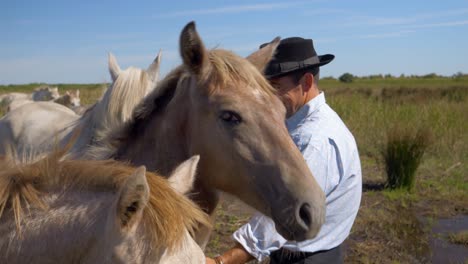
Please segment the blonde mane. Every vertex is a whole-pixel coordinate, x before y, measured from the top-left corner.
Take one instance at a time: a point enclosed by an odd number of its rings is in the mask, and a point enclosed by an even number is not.
[[[104,96],[103,101],[104,105],[107,105],[107,111],[109,116],[113,118],[117,118],[121,121],[125,121],[131,117],[134,108],[147,93],[149,88],[150,80],[146,71],[133,67],[131,67],[119,73],[118,77],[112,85],[111,92],[108,96]],[[131,89],[126,88],[131,86]]]
[[[10,158],[0,157],[0,170],[0,219],[5,211],[12,211],[18,231],[21,231],[22,219],[25,213],[24,207],[28,208],[35,207],[44,210],[48,209],[41,196],[52,190],[64,188],[71,190],[75,188],[102,191],[118,191],[125,179],[131,175],[135,169],[124,164],[110,160],[100,161],[70,160],[60,161],[62,154],[56,153],[30,164],[19,164]],[[150,191],[150,197],[148,205],[144,210],[142,222],[152,244],[151,246],[165,245],[171,250],[176,249],[183,238],[186,230],[193,233],[199,224],[210,225],[206,215],[192,202],[187,198],[173,190],[167,180],[155,174],[147,172],[146,176]]]
[[[150,79],[146,71],[133,67],[127,69],[120,72],[117,79],[110,86],[106,91],[100,101],[90,108],[91,110],[86,111],[82,118],[91,118],[89,126],[94,127],[94,141],[99,142],[108,132],[117,128],[123,123],[132,117],[133,110],[147,93],[150,88]],[[127,88],[131,86],[131,90]]]
[[[182,65],[169,72],[164,79],[159,82],[157,87],[149,94],[136,106],[132,116],[126,124],[103,135],[101,144],[91,146],[89,150],[88,155],[94,159],[105,159],[114,157],[119,146],[119,143],[129,137],[139,134],[139,129],[145,125],[152,116],[163,109],[172,98],[178,86],[187,78],[189,78],[191,73]],[[210,94],[215,93],[217,89],[231,87],[236,83],[244,83],[239,85],[240,89],[244,88],[257,87],[269,96],[275,96],[276,91],[268,82],[255,66],[245,59],[229,51],[218,49],[208,51],[208,57],[210,62],[210,66],[208,70],[203,72],[199,79],[199,85],[208,88]]]

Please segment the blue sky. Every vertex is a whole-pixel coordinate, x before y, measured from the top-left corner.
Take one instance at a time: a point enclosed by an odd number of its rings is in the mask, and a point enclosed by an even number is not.
[[[346,71],[356,75],[385,74],[400,75],[436,73],[450,75],[460,71],[468,74],[468,0],[424,1],[397,0],[391,1],[371,0],[249,1],[245,0],[229,1],[87,1],[46,0],[38,1],[0,1],[0,84],[40,82],[55,83],[99,83],[109,81],[110,77],[107,68],[107,52],[113,52],[122,68],[133,66],[146,68],[155,57],[159,49],[163,49],[162,70],[163,75],[180,63],[178,51],[178,39],[180,31],[186,23],[192,20],[196,21],[198,30],[207,47],[219,47],[232,50],[238,54],[245,56],[257,49],[258,45],[279,36],[284,37],[299,36],[313,39],[318,54],[333,53],[336,57],[333,62],[322,68],[322,76],[339,76]]]

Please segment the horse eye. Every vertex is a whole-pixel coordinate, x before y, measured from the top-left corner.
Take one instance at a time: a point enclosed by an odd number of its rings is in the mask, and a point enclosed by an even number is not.
[[[242,121],[240,115],[234,112],[230,111],[222,111],[221,115],[220,113],[220,118],[225,122],[237,125]]]

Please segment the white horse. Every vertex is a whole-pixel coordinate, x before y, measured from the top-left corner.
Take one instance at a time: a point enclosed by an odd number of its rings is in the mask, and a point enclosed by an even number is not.
[[[79,157],[89,146],[99,143],[103,134],[119,126],[131,117],[134,108],[146,94],[155,87],[159,75],[160,53],[146,71],[132,67],[121,71],[114,56],[109,54],[109,69],[113,82],[100,100],[81,117],[65,106],[50,102],[40,102],[24,105],[6,114],[0,121],[0,155],[6,153],[6,148],[13,147],[20,156],[26,156],[49,151],[57,143],[62,146],[75,134],[80,134],[71,151],[71,157]]]
[[[147,173],[144,166],[135,169],[114,161],[60,161],[60,155],[53,154],[32,164],[18,164],[8,159],[0,160],[0,240],[0,263],[168,263],[206,263],[203,252],[190,235],[199,224],[209,224],[207,217],[196,205],[183,195],[192,186],[199,157],[195,156],[181,164],[167,180],[155,174]]]

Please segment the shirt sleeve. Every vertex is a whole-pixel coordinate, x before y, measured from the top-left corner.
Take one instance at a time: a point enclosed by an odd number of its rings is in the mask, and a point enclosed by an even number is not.
[[[240,228],[233,234],[233,238],[244,247],[245,250],[259,261],[262,261],[271,254],[270,252],[277,250],[283,246],[287,242],[281,235],[277,233],[273,220],[259,213],[256,213],[249,222]]]

